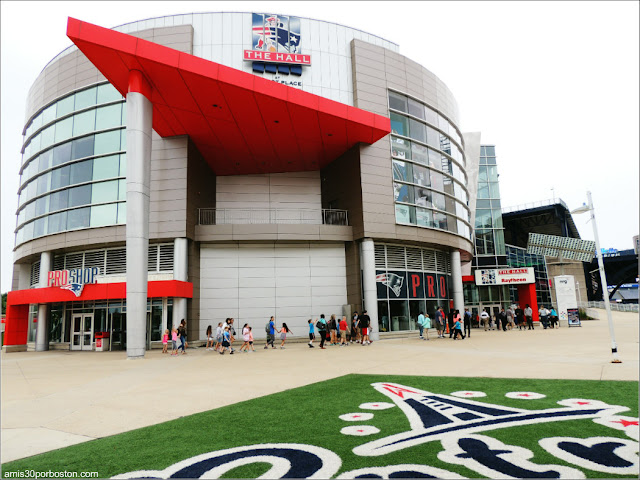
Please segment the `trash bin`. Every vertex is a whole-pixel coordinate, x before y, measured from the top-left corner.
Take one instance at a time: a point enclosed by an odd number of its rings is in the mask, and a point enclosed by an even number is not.
[[[95,337],[95,351],[109,351],[109,346],[110,336],[109,332],[96,332]]]

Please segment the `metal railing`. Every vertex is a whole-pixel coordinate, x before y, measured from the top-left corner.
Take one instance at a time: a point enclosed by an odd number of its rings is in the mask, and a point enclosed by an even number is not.
[[[200,208],[198,212],[198,225],[207,225],[246,224],[284,224],[337,225],[348,226],[347,210],[323,209],[234,209]]]
[[[639,304],[626,304],[622,303],[610,302],[611,311],[632,312],[639,313]],[[605,309],[605,305],[604,301],[589,301],[587,302],[578,302],[579,308],[592,308]]]
[[[534,208],[559,204],[563,206],[568,210],[569,210],[568,206],[563,200],[559,198],[550,199],[513,206],[505,207],[502,208],[502,213],[506,213]]]

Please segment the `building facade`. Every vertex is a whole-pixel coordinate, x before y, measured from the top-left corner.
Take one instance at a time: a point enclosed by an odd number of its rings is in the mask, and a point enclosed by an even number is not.
[[[417,312],[463,307],[461,268],[473,255],[470,183],[468,159],[456,101],[447,86],[426,68],[398,53],[399,47],[383,38],[341,25],[311,19],[256,13],[203,13],[154,18],[107,29],[70,19],[67,34],[76,43],[48,63],[31,88],[26,108],[12,285],[5,344],[19,350],[32,340],[40,351],[51,347],[94,350],[101,336],[110,337],[109,349],[127,349],[130,356],[141,356],[166,330],[186,319],[189,339],[202,339],[207,326],[235,317],[237,326],[252,324],[256,338],[264,337],[263,324],[272,316],[303,333],[309,318],[369,311],[375,332],[413,329]]]

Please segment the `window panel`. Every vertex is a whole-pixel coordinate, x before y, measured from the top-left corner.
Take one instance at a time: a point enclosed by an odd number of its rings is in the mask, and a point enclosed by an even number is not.
[[[86,90],[79,92],[75,94],[75,110],[80,110],[92,106],[96,104],[96,98],[97,88],[93,87]]]
[[[415,207],[406,205],[401,205],[397,204],[395,205],[396,217],[396,222],[398,223],[415,224]]]
[[[112,84],[107,83],[97,87],[97,104],[105,103],[118,100],[122,100],[122,96]]]
[[[446,136],[442,134],[439,134],[439,144],[440,144],[439,148],[444,152],[450,155],[452,154],[452,150],[451,143],[450,139]]]
[[[431,180],[431,184],[432,188],[439,191],[444,191],[443,176],[441,173],[431,170],[430,173]]]
[[[127,117],[127,111],[126,104],[121,104],[122,106],[121,125],[126,126],[127,122],[126,123]]]
[[[407,112],[407,97],[403,95],[395,93],[396,92],[389,91],[389,106],[390,108],[404,112]]]
[[[35,223],[31,222],[27,224],[22,228],[23,232],[23,239],[24,241],[28,241],[32,239],[33,237],[34,224]]]
[[[494,209],[493,212],[493,222],[494,228],[503,228],[503,223],[502,218],[501,209]]]
[[[415,161],[427,165],[429,164],[428,148],[417,143],[413,142],[411,143],[412,159]]]
[[[94,135],[90,135],[85,137],[77,139],[72,142],[72,159],[76,159],[88,157],[93,155],[94,143]]]
[[[445,203],[445,196],[442,194],[433,192],[432,195],[433,208],[440,210],[445,211],[446,204]]]
[[[55,126],[55,143],[68,139],[72,137],[73,117],[69,117],[56,123]]]
[[[396,160],[392,160],[393,168],[393,176],[395,180],[405,181],[409,182],[413,180],[411,169],[412,165],[405,162],[403,162]]]
[[[66,230],[67,216],[67,211],[65,211],[55,214],[49,215],[48,228],[48,233],[50,234],[60,232]]]
[[[481,199],[486,199],[490,198],[489,188],[489,184],[483,183],[485,184],[479,184],[478,187],[478,198]]]
[[[122,153],[124,154],[120,154],[120,161],[119,176],[125,176],[126,178],[126,167],[127,163],[126,154]]]
[[[40,132],[41,138],[41,142],[40,144],[42,149],[46,148],[54,143],[55,131],[55,125],[52,125]]]
[[[116,201],[118,200],[118,179],[113,181],[104,182],[96,183],[92,184],[92,193],[91,204],[100,203]]]
[[[30,202],[25,208],[26,217],[25,220],[28,221],[34,218],[35,216],[36,207],[35,202]]]
[[[93,174],[93,180],[100,180],[110,178],[118,177],[119,167],[119,155],[110,155],[112,156],[100,157],[94,159]]]
[[[74,115],[73,132],[73,136],[79,136],[91,132],[95,130],[96,112],[94,109],[88,111]]]
[[[68,207],[68,190],[66,189],[58,192],[52,193],[50,196],[50,202],[49,211],[55,211],[64,209]]]
[[[427,139],[426,143],[431,146],[438,149],[440,148],[440,143],[439,139],[440,135],[437,131],[429,127],[426,127]]]
[[[45,109],[42,113],[42,124],[45,125],[54,120],[56,116],[56,104],[53,104]]]
[[[443,116],[439,115],[438,116],[438,128],[446,134],[448,133],[449,123]]]
[[[419,118],[424,120],[425,119],[425,115],[424,106],[420,103],[410,98],[408,98],[408,113]]]
[[[60,165],[61,164],[67,162],[71,160],[71,149],[72,143],[68,142],[63,144],[59,145],[53,149],[53,159],[52,166]]]
[[[498,178],[497,167],[496,165],[490,165],[486,167],[488,174],[488,181],[491,182],[498,182]]]
[[[84,185],[79,187],[69,188],[69,207],[74,207],[91,203],[91,185]]]
[[[439,229],[447,230],[447,216],[443,213],[434,212],[433,215],[435,228],[441,228]]]
[[[51,180],[51,190],[53,190],[64,187],[68,186],[69,184],[70,167],[68,165],[63,167],[52,170],[51,175],[52,173]]]
[[[117,223],[120,224],[126,224],[126,203],[122,202],[123,203],[118,203]]]
[[[95,141],[94,154],[97,155],[119,151],[120,149],[120,130],[114,130],[116,131],[107,132],[95,135]]]
[[[38,177],[37,182],[37,190],[36,194],[39,195],[44,193],[50,190],[51,176],[50,172],[48,172]]]
[[[484,183],[488,182],[488,175],[487,168],[488,167],[480,165],[479,168],[478,178],[478,182],[482,182]]]
[[[56,104],[56,117],[59,118],[70,113],[74,112],[74,95],[71,95],[59,101]]]
[[[491,215],[491,210],[476,210],[476,218],[475,220],[476,228],[480,229],[485,228],[492,228],[493,225]]]
[[[119,183],[118,196],[118,200],[126,201],[127,192],[126,179],[122,179],[118,181]]]
[[[93,160],[89,159],[81,162],[75,163],[71,165],[70,176],[70,185],[87,182],[92,180]]]
[[[47,227],[48,219],[47,217],[43,217],[36,220],[35,219],[34,226],[34,238],[36,238],[47,234]]]
[[[422,123],[413,119],[409,119],[410,127],[410,137],[414,139],[423,143],[426,143],[427,140],[426,135],[426,126]]]
[[[496,157],[495,156],[495,147],[493,146],[486,146],[485,149],[485,155],[489,157],[490,156]]]
[[[458,233],[458,227],[457,229],[458,222],[456,218],[450,215],[447,215],[447,228],[450,232],[454,233]]]
[[[415,165],[413,167],[413,177],[412,181],[417,184],[424,186],[430,186],[430,174],[427,168]]]
[[[428,153],[429,155],[429,166],[438,170],[441,170],[442,167],[441,162],[441,154],[435,151],[436,150],[429,149]]]
[[[411,159],[411,153],[410,142],[406,140],[395,137],[391,137],[392,156],[403,159]]]
[[[126,129],[121,129],[120,132],[120,136],[121,138],[120,143],[120,150],[125,150],[126,152]]]
[[[399,202],[413,203],[413,188],[408,185],[396,183],[394,183],[395,200]]]
[[[90,219],[91,207],[78,208],[80,209],[69,210],[67,213],[67,229],[69,230],[88,227],[90,226]]]
[[[433,216],[433,211],[420,208],[416,208],[416,215],[417,225],[433,228],[434,227]]]
[[[390,113],[391,127],[393,133],[405,136],[409,136],[408,121],[407,117],[394,113]]]
[[[456,203],[454,199],[448,196],[445,196],[445,210],[449,213],[455,214],[456,212],[456,207],[455,205]]]
[[[121,118],[122,104],[116,104],[103,107],[97,108],[96,123],[96,130],[100,130],[105,129],[121,126]]]
[[[117,218],[117,210],[118,204],[110,204],[108,205],[91,206],[91,210],[90,227],[97,227],[116,224]]]
[[[53,152],[54,151],[50,149],[40,154],[38,158],[38,171],[41,172],[51,167]]]
[[[425,106],[425,120],[430,124],[434,126],[438,126],[438,116],[436,112],[434,110],[427,106]]]
[[[35,215],[38,216],[45,214],[49,212],[49,204],[50,196],[46,195],[36,200],[35,205]]]
[[[489,185],[491,198],[500,198],[499,188],[499,184],[497,182],[495,183],[490,183]]]
[[[419,187],[415,187],[415,201],[416,205],[424,207],[432,207],[432,191],[426,188]]]

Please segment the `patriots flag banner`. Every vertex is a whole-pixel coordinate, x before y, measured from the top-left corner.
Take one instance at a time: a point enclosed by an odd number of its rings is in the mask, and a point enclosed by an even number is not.
[[[273,73],[302,76],[302,65],[310,65],[310,56],[301,54],[301,47],[300,18],[283,15],[252,13],[252,50],[244,50],[244,60],[258,60],[253,62],[253,71],[260,73]]]

